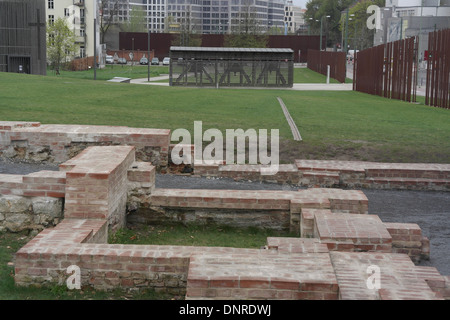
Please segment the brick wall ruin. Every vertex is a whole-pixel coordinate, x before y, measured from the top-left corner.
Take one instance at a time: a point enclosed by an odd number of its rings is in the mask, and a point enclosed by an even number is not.
[[[161,189],[155,187],[156,166],[147,161],[139,161],[136,147],[129,145],[112,146],[91,146],[61,163],[59,172],[43,171],[26,175],[0,175],[0,224],[5,230],[16,231],[8,225],[19,210],[40,226],[27,225],[39,233],[15,254],[15,281],[18,286],[64,285],[68,277],[67,268],[73,264],[81,269],[81,284],[101,290],[150,288],[170,294],[185,295],[186,299],[397,299],[450,299],[450,278],[442,275],[433,267],[419,267],[415,263],[430,256],[429,240],[423,236],[417,224],[385,223],[378,216],[368,214],[368,200],[362,191],[334,188],[314,188],[295,191],[256,191]],[[124,226],[126,220],[140,210],[150,221],[167,222],[235,224],[289,230],[299,235],[291,238],[268,238],[266,246],[260,249],[222,248],[208,247],[107,244],[108,233]],[[367,275],[366,268],[373,263],[382,267],[382,289],[370,290],[365,286]],[[54,202],[54,208],[61,204],[63,215],[42,210],[44,201]],[[15,136],[16,132],[11,127],[0,131],[3,142]],[[341,169],[338,174],[355,174],[344,170],[349,164],[336,162],[335,166]],[[389,166],[383,168],[379,165],[378,174],[391,174]],[[319,169],[334,164],[316,163]],[[39,134],[26,138],[35,143]],[[439,174],[447,175],[447,168],[441,168]],[[445,180],[448,186],[448,176],[438,176]],[[146,144],[153,139],[146,137]],[[420,171],[419,166],[410,170]],[[254,169],[246,174],[253,175]]]

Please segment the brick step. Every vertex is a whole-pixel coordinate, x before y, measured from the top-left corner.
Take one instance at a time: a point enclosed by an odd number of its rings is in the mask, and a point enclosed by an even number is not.
[[[195,190],[183,189],[157,189],[152,194],[151,201],[152,206],[171,207],[215,208],[228,209],[256,209],[263,210],[278,209],[289,210],[292,196],[292,192],[278,191],[250,190],[217,190],[199,189]]]
[[[319,239],[323,242],[330,242],[329,249],[333,250],[335,243],[345,243],[348,250],[353,251],[392,252],[392,238],[386,227],[378,216],[374,215],[363,215],[326,213],[323,210],[314,212],[314,237]]]
[[[450,165],[446,164],[433,164],[411,163],[380,163],[374,162],[352,161],[318,160],[296,160],[295,163],[299,171],[326,172],[351,173],[365,173],[367,177],[393,177],[416,178],[443,179],[450,179]]]
[[[415,188],[413,187],[422,188],[428,186],[438,186],[450,188],[450,180],[439,179],[419,178],[390,177],[373,177],[369,178],[365,178],[365,182],[369,184],[376,185],[394,187],[406,189],[404,188]]]
[[[321,176],[325,177],[338,178],[339,180],[339,174],[338,172],[326,171],[318,170],[320,171],[303,171],[303,176],[312,176],[321,177]]]
[[[368,201],[366,196],[360,191],[348,191],[337,189],[316,188],[296,191],[270,190],[225,190],[203,189],[164,189],[156,188],[152,193],[150,201],[151,206],[162,207],[203,208],[230,209],[273,210],[289,210],[292,212],[300,212],[301,207],[316,208],[330,208],[336,211],[359,213],[367,213]]]
[[[303,253],[291,254],[281,253],[274,250],[244,251],[240,254],[237,250],[233,253],[228,255],[208,253],[202,254],[195,254],[191,256],[187,281],[187,288],[186,299],[283,299],[307,300],[338,299],[338,286],[333,267],[328,253]]]
[[[331,251],[330,254],[338,282],[339,288],[339,300],[442,300],[442,296],[436,294],[436,288],[443,289],[445,286],[445,278],[441,276],[436,268],[430,267],[420,267],[416,266],[407,255],[394,253],[348,252]],[[369,272],[379,275],[379,289],[375,288],[368,288]],[[376,281],[373,281],[369,284],[376,285]],[[369,270],[369,266],[376,269]]]
[[[328,172],[364,172],[367,163],[358,161],[347,161],[325,160],[295,160],[295,164],[299,171]]]
[[[384,168],[376,169],[370,168],[365,170],[367,178],[397,178],[420,179],[424,179],[441,180],[450,179],[450,170],[438,170],[415,168],[394,168]]]

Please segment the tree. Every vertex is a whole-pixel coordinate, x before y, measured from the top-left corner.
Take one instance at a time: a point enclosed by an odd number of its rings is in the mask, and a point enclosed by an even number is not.
[[[172,41],[172,45],[179,46],[200,47],[202,43],[202,39],[201,34],[197,33],[198,27],[198,19],[194,18],[190,6],[186,6],[186,11],[184,17],[179,18],[176,22],[175,17],[171,16],[167,17],[168,23],[173,23],[178,26],[178,32]]]
[[[333,46],[341,41],[340,20],[341,20],[342,12],[355,2],[354,0],[310,0],[306,6],[307,11],[305,13],[304,17],[309,26],[311,34],[319,34],[322,20],[322,28],[323,34],[327,39],[327,46]],[[329,19],[325,17],[330,16]]]
[[[244,6],[238,14],[237,18],[233,19],[232,22],[231,34],[225,36],[224,43],[225,47],[233,47],[262,48],[267,47],[268,39],[268,35],[263,33],[264,29],[260,24],[257,18],[257,13],[255,7],[249,2]]]
[[[124,24],[123,29],[126,32],[147,32],[146,25],[146,15],[145,11],[141,8],[136,6],[133,6],[130,12],[129,18],[127,23]]]
[[[246,48],[263,48],[267,47],[268,41],[268,35],[260,35],[248,34],[242,33],[244,34],[233,34],[225,35],[224,44],[225,47]]]
[[[367,12],[367,8],[371,5],[377,5],[381,8],[384,4],[384,0],[376,0],[372,1],[366,0],[356,4],[356,5],[349,9],[348,30],[345,30],[347,22],[347,14],[343,15],[340,22],[340,29],[343,34],[347,34],[348,40],[348,44],[351,49],[363,50],[373,46],[373,38],[376,30],[369,30],[366,25],[367,20],[369,16]]]
[[[105,36],[111,26],[114,24],[115,16],[117,16],[119,11],[119,0],[100,0],[99,7],[100,5],[100,31],[101,43],[105,43]]]
[[[58,18],[52,23],[48,23],[47,28],[47,55],[50,62],[57,74],[59,74],[61,64],[67,61],[68,57],[73,56],[78,47],[76,43],[76,36],[74,31],[70,29],[66,20],[62,18]]]

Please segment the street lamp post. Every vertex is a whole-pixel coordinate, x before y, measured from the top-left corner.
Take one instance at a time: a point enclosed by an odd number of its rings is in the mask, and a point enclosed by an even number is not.
[[[344,47],[346,55],[347,57],[348,51],[348,31],[349,15],[349,9],[346,9],[346,18],[345,35],[345,40]]]
[[[150,48],[150,27],[148,30],[148,60],[147,58],[148,66],[148,82],[150,82],[150,63],[151,65],[150,60],[151,60],[150,57],[150,51],[151,53]]]
[[[320,20],[320,51],[322,51],[322,42],[323,26],[323,19],[324,17],[329,18],[331,17],[328,15],[326,16],[322,16]]]

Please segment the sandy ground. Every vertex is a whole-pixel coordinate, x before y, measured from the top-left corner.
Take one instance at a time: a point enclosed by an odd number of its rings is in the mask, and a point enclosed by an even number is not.
[[[377,214],[385,222],[416,223],[421,227],[423,234],[430,239],[431,257],[429,261],[422,261],[419,265],[434,266],[444,275],[450,275],[450,192],[414,191],[368,190],[362,190],[369,199],[369,214]],[[200,178],[188,176],[162,175],[157,175],[156,182],[156,188],[184,188],[207,189],[274,190],[298,190],[299,188],[295,186],[253,182],[236,182],[230,179]],[[42,170],[58,170],[57,165],[18,163],[0,160],[0,174],[25,174]]]

